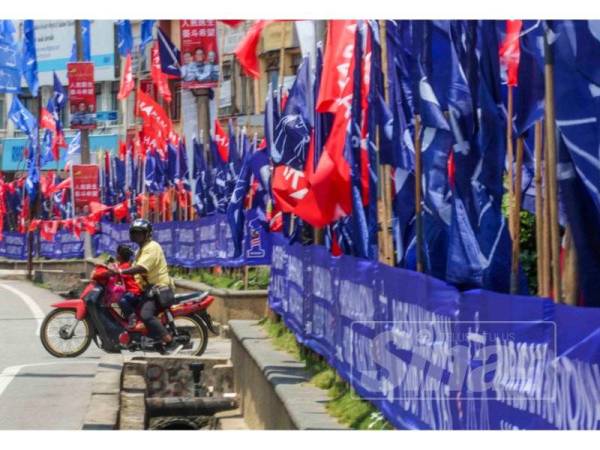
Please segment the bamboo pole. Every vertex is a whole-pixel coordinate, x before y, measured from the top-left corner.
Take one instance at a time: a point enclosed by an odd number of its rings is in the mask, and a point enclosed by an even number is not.
[[[542,185],[542,134],[543,130],[541,120],[535,124],[534,135],[534,149],[535,171],[534,179],[535,191],[536,234],[537,270],[538,296],[542,296],[546,295],[544,290],[545,282],[545,274],[543,268],[543,262],[545,258],[543,239],[543,202],[544,204]]]
[[[512,260],[511,269],[510,290],[512,294],[516,294],[518,292],[519,284],[519,267],[520,245],[520,218],[522,187],[522,175],[523,155],[524,141],[522,136],[517,138],[516,159],[516,168],[514,192],[514,197],[512,207],[513,228],[514,234],[512,242]]]
[[[567,226],[564,236],[563,243],[564,253],[565,251],[562,278],[563,293],[564,303],[576,306],[579,288],[577,265],[577,255],[570,226]]]
[[[513,87],[508,85],[507,113],[506,126],[506,146],[507,152],[506,156],[507,162],[508,179],[509,219],[509,230],[511,238],[514,240],[514,229],[513,206],[514,195],[513,168],[514,155],[513,144],[513,130],[512,126],[513,108]]]
[[[547,32],[544,36],[545,54],[545,108],[547,143],[548,141],[547,154],[550,214],[550,242],[552,266],[552,288],[553,299],[557,302],[561,301],[561,286],[559,261],[560,243],[560,233],[558,215],[558,196],[557,173],[557,153],[555,135],[554,85],[553,64],[553,57],[549,46]]]
[[[416,230],[416,267],[418,272],[424,272],[423,261],[423,235],[422,210],[422,171],[421,148],[421,140],[420,136],[421,126],[420,117],[415,114],[415,132],[414,139],[415,161],[415,208]]]
[[[391,201],[392,186],[390,172],[390,166],[378,164],[379,170],[379,176],[380,184],[382,181],[381,202],[378,208],[378,212],[381,211],[381,239],[383,247],[383,262],[391,266],[395,266],[393,238],[391,230],[392,214],[392,199]],[[387,49],[385,20],[379,21],[381,49],[381,60],[383,77],[384,97],[386,103],[389,99],[389,86],[387,78]],[[377,136],[377,147],[379,152],[381,139],[380,132]]]
[[[544,287],[544,296],[550,296],[552,283],[551,260],[550,237],[550,199],[548,178],[549,170],[547,152],[548,144],[546,135],[544,138],[544,156],[542,166],[542,170],[544,178],[543,189],[543,204],[542,245],[544,258],[542,264]]]

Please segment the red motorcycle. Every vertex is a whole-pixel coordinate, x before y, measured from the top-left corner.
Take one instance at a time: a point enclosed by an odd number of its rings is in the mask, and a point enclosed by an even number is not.
[[[99,264],[95,268],[90,281],[78,299],[67,300],[53,304],[54,309],[44,319],[40,334],[43,346],[54,357],[76,357],[85,352],[92,341],[101,349],[109,353],[117,353],[124,349],[131,351],[155,351],[164,352],[158,340],[149,337],[146,326],[139,319],[134,328],[129,328],[126,320],[122,315],[117,302],[126,290],[117,275],[109,275],[107,266]],[[171,353],[199,356],[205,352],[208,342],[208,330],[217,335],[207,308],[215,299],[204,291],[175,295],[175,303],[167,309],[162,309],[158,316],[160,321],[172,334],[177,344]]]

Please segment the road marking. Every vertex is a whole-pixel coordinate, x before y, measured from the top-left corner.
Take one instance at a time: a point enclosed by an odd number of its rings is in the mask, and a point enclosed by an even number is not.
[[[99,362],[84,361],[79,362],[69,362],[71,363],[61,362],[36,363],[21,365],[11,366],[4,369],[0,374],[0,397],[4,391],[23,368],[30,367],[44,366],[60,364],[65,365],[97,364]]]
[[[40,336],[40,331],[43,319],[44,319],[45,315],[43,311],[33,299],[28,295],[22,292],[14,287],[4,283],[0,283],[0,287],[1,287],[11,292],[19,297],[26,305],[30,310],[34,318],[37,322],[36,332],[36,336]]]

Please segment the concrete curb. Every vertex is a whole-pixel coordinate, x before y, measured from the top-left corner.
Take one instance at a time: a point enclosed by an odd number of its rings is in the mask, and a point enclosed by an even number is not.
[[[116,430],[120,403],[119,399],[121,375],[123,364],[123,357],[119,354],[106,354],[101,357],[93,382],[92,389],[92,393],[82,428],[85,430]]]
[[[325,405],[329,400],[325,391],[309,384],[310,376],[303,363],[293,360],[289,354],[275,349],[270,340],[257,321],[233,320],[230,323],[232,334],[232,359],[236,392],[240,395],[243,416],[251,428],[315,430],[343,430],[348,428],[337,421],[326,412]]]

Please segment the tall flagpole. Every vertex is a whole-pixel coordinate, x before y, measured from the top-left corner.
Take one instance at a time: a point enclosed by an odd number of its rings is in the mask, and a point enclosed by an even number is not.
[[[422,209],[422,176],[421,139],[420,135],[421,127],[420,115],[415,115],[414,145],[415,155],[415,209],[416,231],[416,267],[418,272],[424,272],[423,257],[423,232]]]
[[[543,200],[542,179],[542,136],[543,130],[542,121],[540,120],[535,124],[534,145],[534,151],[535,173],[534,177],[535,193],[536,234],[537,270],[538,296],[545,296],[545,275],[544,271],[545,249],[543,244],[544,240],[543,235],[543,225],[544,219],[543,208],[544,198]]]
[[[561,286],[559,261],[560,241],[560,234],[558,214],[558,196],[557,173],[557,153],[555,133],[554,84],[553,66],[554,62],[548,39],[548,30],[545,30],[544,36],[545,76],[545,108],[547,147],[548,180],[549,192],[550,218],[550,243],[552,266],[552,296],[555,302],[561,302]]]
[[[381,129],[379,128],[377,137],[379,184],[380,188],[379,197],[379,204],[378,211],[380,215],[379,221],[381,225],[380,236],[380,245],[384,248],[380,249],[380,254],[384,262],[391,266],[395,266],[393,238],[391,231],[392,214],[391,195],[392,188],[390,174],[390,166],[379,164],[379,155],[381,139]],[[384,88],[384,96],[386,103],[389,99],[389,87],[387,75],[387,52],[386,31],[385,20],[379,21],[381,52],[382,76]]]
[[[508,85],[507,100],[506,136],[506,155],[508,175],[508,192],[509,206],[508,210],[509,218],[509,230],[511,238],[514,240],[514,211],[513,207],[514,199],[513,163],[514,159],[513,140],[513,125],[512,121],[513,115],[513,86]]]
[[[522,174],[523,156],[524,140],[522,136],[517,137],[516,169],[514,191],[514,198],[512,204],[513,235],[512,246],[512,258],[510,284],[510,292],[515,295],[518,292],[519,284],[519,267],[520,245],[520,218],[522,187]]]

